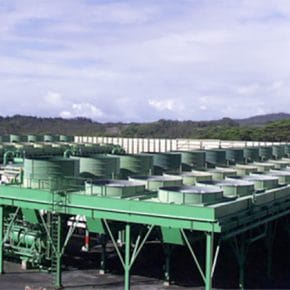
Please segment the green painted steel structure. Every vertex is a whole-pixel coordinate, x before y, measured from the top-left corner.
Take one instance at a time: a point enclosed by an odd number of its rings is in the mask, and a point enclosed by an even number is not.
[[[181,171],[181,153],[175,152],[170,152],[160,153],[151,152],[147,153],[142,153],[145,155],[149,155],[153,156],[153,174],[157,175],[161,175],[165,172],[170,173],[177,173]]]
[[[61,276],[61,260],[65,244],[61,238],[62,232],[61,219],[65,219],[66,215],[82,215],[96,221],[100,220],[114,242],[115,241],[108,222],[113,221],[121,222],[124,226],[125,232],[125,258],[118,253],[124,267],[125,275],[125,290],[130,289],[130,270],[144,244],[141,240],[145,242],[154,227],[174,228],[179,232],[199,268],[205,283],[205,289],[212,290],[212,276],[216,262],[217,251],[221,242],[234,237],[239,239],[251,230],[267,226],[278,219],[290,213],[290,187],[286,186],[275,188],[255,196],[247,196],[224,203],[218,203],[204,207],[196,206],[191,204],[185,205],[159,203],[147,201],[120,199],[90,195],[86,195],[80,192],[63,193],[63,192],[51,192],[34,189],[29,189],[13,186],[0,186],[0,232],[3,233],[3,207],[24,208],[34,210],[45,210],[56,216],[56,237],[54,247],[56,261],[55,274],[55,286],[60,287],[62,283]],[[201,267],[195,257],[193,246],[188,238],[191,233],[200,232],[205,234],[206,253],[205,257],[206,261],[205,271]],[[147,234],[138,238],[137,248],[131,252],[130,245],[133,241],[132,228],[134,224],[145,225],[148,229]],[[3,246],[0,248],[0,272],[3,272]],[[0,244],[2,246],[4,237],[0,233]],[[242,274],[239,280],[243,289]],[[241,274],[245,265],[241,264]],[[218,246],[214,252],[214,245]]]
[[[289,164],[289,162],[285,160],[269,160],[266,162],[273,164],[274,164],[274,168],[276,169],[283,170],[281,169],[286,169]]]
[[[231,168],[219,167],[217,167],[214,169],[209,170],[209,173],[211,173],[214,180],[222,180],[226,178],[228,176],[235,176],[237,175],[237,171],[235,169]]]
[[[260,158],[259,153],[259,147],[246,147],[243,149],[244,153],[244,157],[247,162],[250,162],[259,161]]]
[[[255,191],[254,183],[243,180],[235,179],[225,179],[227,180],[215,181],[217,180],[211,181],[201,182],[198,184],[205,185],[219,187],[223,190],[223,195],[227,197],[241,197],[253,194]]]
[[[213,167],[222,165],[226,165],[226,151],[223,149],[209,149],[211,150],[206,150],[206,160],[207,164],[209,167]]]
[[[94,155],[90,157],[73,157],[76,158],[80,161],[80,176],[86,178],[110,178],[114,179],[118,177],[120,173],[120,158],[116,156],[109,156],[101,154],[97,154],[99,155]]]
[[[236,169],[237,175],[242,175],[242,176],[246,175],[250,175],[248,174],[256,172],[258,171],[258,168],[252,165],[242,165],[238,164],[232,168],[234,168],[235,171]]]
[[[260,147],[259,148],[259,155],[261,160],[264,161],[262,160],[267,160],[272,158],[272,154],[273,148],[272,146],[262,146]]]
[[[284,145],[285,151],[285,155],[288,156],[289,156],[290,152],[290,144],[286,144]]]
[[[12,134],[10,135],[9,136],[9,142],[12,143],[26,142],[27,140],[26,141],[26,136],[21,136]]]
[[[132,197],[141,196],[145,194],[145,185],[135,182],[130,182],[126,180],[93,180],[95,181],[86,182],[84,194],[88,195],[92,195],[108,197],[124,198],[128,198]]]
[[[285,145],[273,145],[272,148],[272,154],[274,158],[279,159],[285,156],[286,152],[285,154]]]
[[[118,155],[120,159],[120,174],[121,178],[127,178],[128,176],[135,175],[148,175],[152,174],[153,168],[153,156],[149,154],[135,154],[129,155],[125,154],[123,155]]]
[[[32,188],[27,188],[27,182],[20,185],[0,185],[0,273],[3,273],[3,246],[8,239],[18,244],[19,248],[14,248],[20,254],[29,256],[38,244],[45,240],[39,237],[45,234],[51,253],[51,270],[54,275],[54,286],[59,289],[62,285],[62,258],[66,247],[74,231],[74,225],[67,231],[66,222],[69,217],[85,216],[89,227],[95,233],[106,234],[112,242],[124,269],[124,289],[130,289],[130,276],[133,265],[147,240],[152,236],[164,244],[166,259],[166,277],[170,281],[170,249],[172,245],[185,245],[188,249],[207,289],[212,290],[212,279],[214,274],[221,245],[226,241],[232,241],[240,271],[239,280],[240,288],[244,289],[244,272],[247,248],[258,239],[265,239],[267,246],[268,267],[270,270],[275,223],[290,214],[290,190],[287,173],[271,171],[268,173],[275,176],[251,175],[243,178],[247,181],[238,179],[228,180],[201,187],[183,186],[174,185],[162,187],[158,190],[158,198],[147,191],[144,185],[136,184],[125,181],[100,181],[86,182],[65,177],[67,175],[76,177],[77,166],[67,163],[57,165],[57,160],[68,160],[66,159],[43,159],[46,163],[45,167],[38,164],[38,160],[27,163],[24,171],[26,181],[34,178],[39,181]],[[153,157],[149,158],[140,158],[129,163],[131,172],[145,170],[148,175],[153,164]],[[180,171],[176,162],[169,161],[168,156],[177,153],[159,154],[162,171]],[[223,163],[225,150],[211,150],[207,160],[210,165]],[[205,266],[201,264],[195,251],[195,238],[205,243]],[[62,180],[62,187],[42,187],[40,180],[48,178]],[[87,145],[70,149],[72,154],[88,149],[85,153],[98,151],[101,146]],[[124,256],[117,245],[115,226],[124,233]],[[23,220],[29,224],[39,224],[41,231],[37,232],[34,227],[20,227],[17,218],[22,212]],[[198,178],[194,172],[187,172],[183,177]],[[48,147],[60,149],[62,153],[69,147]],[[11,218],[7,221],[6,213],[9,209]],[[160,232],[161,236],[155,234]],[[164,183],[159,185],[169,185]]]
[[[161,187],[158,192],[158,198],[160,202],[179,204],[187,205],[186,204],[192,205],[201,204],[205,205],[218,202],[222,200],[223,196],[223,192],[220,188],[211,186],[212,187],[193,186],[189,186],[183,185],[185,186],[177,186]]]
[[[166,175],[164,176],[133,176],[129,177],[129,181],[137,182],[143,184],[147,190],[152,191],[157,191],[160,187],[169,186],[180,186],[184,183],[181,177],[175,177],[171,175]]]
[[[108,144],[101,145],[99,144],[73,144],[70,148],[73,152],[74,150],[74,155],[78,156],[89,157],[93,155],[100,154],[124,154],[124,149],[118,145]]]
[[[181,157],[182,167],[182,171],[190,171],[195,168],[196,169],[204,169],[205,167],[205,151],[201,150],[196,150],[192,151],[180,151]]]
[[[258,171],[258,172],[263,173],[265,173],[272,169],[275,169],[275,165],[273,163],[265,162],[256,162],[252,164],[250,164],[256,167]]]
[[[102,152],[100,148],[101,146],[98,144],[75,144],[73,147],[73,149],[76,151],[76,155],[79,156],[89,156],[93,154],[103,153]]]
[[[278,177],[280,185],[281,184],[290,184],[290,171],[273,170],[270,170],[267,174]]]
[[[79,174],[79,160],[75,160],[55,157],[48,157],[50,158],[24,159],[24,186],[34,188],[39,188],[55,190],[59,189],[68,188],[70,187],[70,181],[65,179],[65,177],[77,177]]]
[[[70,142],[70,143],[74,142],[74,136],[72,136],[60,135],[59,137],[59,141],[62,142]]]
[[[27,138],[27,142],[32,142],[33,143],[42,141],[42,138],[40,136],[36,135],[28,135]]]
[[[208,181],[212,180],[212,175],[210,172],[206,171],[200,171],[194,170],[191,172],[183,172],[179,174],[163,174],[166,176],[168,175],[176,177],[181,177],[184,185],[195,185],[197,182],[202,181]]]
[[[259,191],[262,190],[266,190],[276,188],[279,186],[279,179],[277,176],[271,175],[252,174],[251,175],[242,177],[243,180],[249,181],[254,183],[255,190]],[[235,177],[231,177],[228,179],[235,179]],[[236,177],[239,178],[241,177]]]
[[[57,136],[49,135],[44,135],[43,138],[43,140],[41,141],[46,142],[57,142],[58,140],[57,141],[58,137]]]
[[[244,152],[243,148],[227,148],[225,149],[226,153],[226,159],[229,165],[235,164],[238,163],[244,163],[245,159],[244,158]]]

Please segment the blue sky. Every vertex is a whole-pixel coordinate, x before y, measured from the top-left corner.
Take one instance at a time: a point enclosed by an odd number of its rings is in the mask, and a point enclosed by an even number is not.
[[[253,115],[275,112],[290,112],[290,0],[143,0],[125,1],[101,0],[0,0],[0,115],[24,114],[42,116],[71,118],[79,116],[87,117],[97,121],[152,121],[162,118],[184,120],[206,120],[224,117],[241,118]]]

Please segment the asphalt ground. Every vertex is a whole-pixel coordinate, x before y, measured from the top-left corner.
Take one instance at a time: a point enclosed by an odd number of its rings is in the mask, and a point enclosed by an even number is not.
[[[153,243],[145,246],[132,269],[131,278],[131,290],[175,289],[178,290],[204,289],[203,282],[190,254],[188,250],[184,247],[177,246],[174,250],[172,255],[171,270],[172,285],[168,286],[163,286],[163,269],[164,259],[162,245]],[[93,253],[81,253],[78,247],[71,247],[66,253],[63,260],[63,283],[64,289],[123,289],[123,272],[121,264],[113,249],[109,249],[107,264],[108,273],[104,275],[100,275],[98,270],[100,263],[100,253],[97,248]],[[245,274],[245,285],[247,289],[290,289],[290,239],[285,234],[285,230],[278,231],[273,248],[273,263],[271,279],[267,278],[266,248],[263,240],[255,242],[249,249],[247,259]],[[26,286],[36,289],[54,289],[52,286],[52,274],[33,270],[22,271],[19,263],[5,261],[4,267],[5,273],[0,276],[0,290],[24,290]],[[238,266],[234,255],[229,244],[225,243],[221,248],[220,255],[217,265],[213,281],[213,287],[216,289],[238,289]],[[204,267],[204,243],[201,243],[196,246],[197,257],[200,262],[202,267]]]

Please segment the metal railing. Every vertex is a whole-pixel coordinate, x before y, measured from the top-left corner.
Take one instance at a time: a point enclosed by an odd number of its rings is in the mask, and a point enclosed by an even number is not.
[[[199,149],[224,148],[233,147],[265,146],[277,144],[285,144],[278,142],[246,141],[223,140],[215,139],[186,139],[180,138],[176,139],[154,138],[132,138],[110,137],[103,137],[75,136],[75,142],[78,143],[106,144],[112,144],[119,145],[125,149],[127,153],[136,154],[142,152],[156,152],[179,151],[187,151]]]

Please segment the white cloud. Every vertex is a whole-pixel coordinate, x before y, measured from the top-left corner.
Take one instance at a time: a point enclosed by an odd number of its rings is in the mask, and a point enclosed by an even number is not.
[[[60,117],[65,118],[84,117],[94,119],[96,120],[97,119],[104,117],[104,113],[98,108],[94,105],[89,103],[77,103],[72,105],[70,109],[71,110],[65,110],[60,113]]]
[[[267,113],[267,112],[264,108],[260,107],[257,107],[256,110],[256,114],[258,115],[262,115]]]
[[[49,91],[43,98],[44,103],[51,106],[55,107],[59,107],[63,106],[63,98],[60,92]]]
[[[274,81],[271,85],[271,87],[270,85],[271,89],[276,90],[278,90],[282,88],[284,84],[285,83],[281,80],[276,80],[278,81]]]
[[[68,119],[76,117],[71,113],[73,112],[67,111],[63,111],[60,113],[60,117],[63,118]]]
[[[141,23],[146,21],[154,14],[155,10],[153,6],[145,6],[139,7],[142,9],[136,9],[136,5],[131,5],[128,3],[120,2],[118,3],[110,3],[98,5],[97,8],[90,11],[90,15],[95,22],[101,22],[105,23],[107,22],[111,23],[128,24],[132,24]]]
[[[242,95],[251,95],[255,93],[260,87],[258,84],[250,84],[252,85],[247,85],[239,87],[237,90],[238,93]]]
[[[0,78],[1,96],[5,97],[5,102],[2,106],[2,114],[22,113],[55,116],[61,115],[68,118],[79,115],[107,121],[146,121],[163,118],[209,119],[221,117],[226,114],[233,118],[246,116],[260,112],[284,111],[290,108],[289,55],[290,47],[289,34],[290,5],[288,0],[198,1],[126,1],[68,1],[9,0],[0,4]],[[159,96],[159,98],[151,98],[146,96]]]
[[[174,101],[169,99],[167,100],[159,100],[149,99],[148,102],[148,104],[156,109],[156,110],[161,111],[167,110],[169,111],[173,111],[175,108],[175,103]]]

